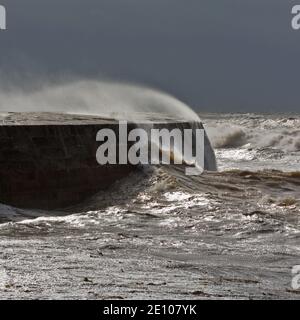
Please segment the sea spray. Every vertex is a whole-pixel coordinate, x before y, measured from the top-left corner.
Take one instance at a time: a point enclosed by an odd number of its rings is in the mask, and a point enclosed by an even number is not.
[[[137,127],[140,127],[147,123],[146,127],[151,130],[152,122],[178,121],[178,128],[181,132],[185,129],[179,126],[181,122],[190,123],[189,127],[193,127],[193,133],[203,129],[198,115],[185,104],[169,94],[153,89],[137,85],[103,81],[82,80],[56,85],[43,85],[40,89],[28,90],[14,88],[7,91],[0,90],[0,112],[6,112],[10,111],[21,112],[50,112],[75,114],[94,115],[102,117],[128,121],[136,123]],[[205,136],[205,167],[208,170],[216,170],[215,156],[206,135]],[[167,148],[162,145],[160,150],[164,154],[172,152],[171,157],[180,159],[183,155],[179,150],[178,146],[174,145],[171,151]],[[202,168],[203,164],[195,163],[193,156],[184,157],[184,162],[196,167]],[[189,145],[190,150],[196,150],[199,146]]]
[[[183,120],[199,121],[198,115],[185,104],[172,96],[155,89],[129,84],[100,81],[83,80],[57,85],[45,85],[38,90],[29,91],[25,91],[19,88],[12,89],[8,91],[0,90],[0,111],[31,112],[58,112],[97,115],[122,120],[151,120],[151,117],[167,118]]]

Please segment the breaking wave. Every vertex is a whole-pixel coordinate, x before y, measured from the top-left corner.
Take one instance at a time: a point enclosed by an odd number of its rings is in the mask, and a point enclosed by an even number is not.
[[[247,142],[247,138],[246,134],[243,130],[242,128],[234,126],[233,127],[221,126],[217,128],[207,128],[207,131],[212,143],[213,147],[218,148],[233,148],[242,146],[246,144]]]
[[[296,118],[292,120],[288,118],[268,119],[262,120],[263,116],[255,121],[250,117],[249,117],[247,122],[247,115],[243,118],[239,115],[230,120],[226,117],[223,121],[219,120],[215,122],[214,119],[209,119],[206,124],[206,129],[213,146],[218,149],[227,148],[237,148],[242,147],[258,149],[271,148],[286,152],[296,152],[300,151],[300,119]]]

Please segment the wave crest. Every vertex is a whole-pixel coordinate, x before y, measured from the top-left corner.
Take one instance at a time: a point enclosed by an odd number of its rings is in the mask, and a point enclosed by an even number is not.
[[[235,126],[228,127],[222,126],[215,128],[209,128],[207,129],[209,137],[210,137],[213,147],[218,148],[233,148],[240,147],[246,144],[247,142],[247,138],[246,134],[242,128]]]

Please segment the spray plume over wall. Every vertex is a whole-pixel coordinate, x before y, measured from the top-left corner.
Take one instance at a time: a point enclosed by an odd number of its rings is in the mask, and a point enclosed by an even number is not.
[[[97,115],[119,119],[133,120],[154,117],[168,118],[183,120],[198,121],[199,119],[196,113],[190,109],[187,105],[173,97],[157,90],[136,85],[118,83],[95,81],[90,81],[86,80],[67,83],[59,85],[45,85],[38,90],[30,91],[15,88],[7,91],[0,90],[0,112],[59,112],[80,114]]]

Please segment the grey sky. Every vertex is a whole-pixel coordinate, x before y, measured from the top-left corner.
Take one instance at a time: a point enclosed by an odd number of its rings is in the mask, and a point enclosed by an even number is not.
[[[216,111],[267,111],[300,111],[299,67],[300,49],[300,31],[293,31],[291,27],[291,7],[300,1],[282,0],[79,0],[0,0],[0,4],[6,5],[8,30],[0,33],[0,71],[2,85],[10,78],[29,81],[41,75],[52,78],[68,76],[108,78],[143,83],[169,92],[197,109]]]

